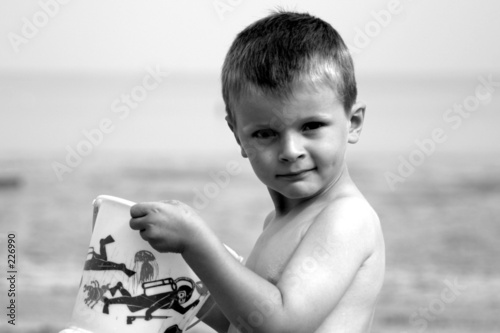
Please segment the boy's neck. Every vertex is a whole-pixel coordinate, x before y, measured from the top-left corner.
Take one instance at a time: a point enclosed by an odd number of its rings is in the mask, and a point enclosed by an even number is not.
[[[353,185],[346,165],[345,163],[338,177],[320,192],[310,197],[295,199],[291,199],[284,196],[280,193],[268,188],[272,200],[275,208],[276,216],[283,216],[297,210],[301,210],[313,203],[318,203],[324,200],[328,200],[342,193],[342,189],[347,185]]]

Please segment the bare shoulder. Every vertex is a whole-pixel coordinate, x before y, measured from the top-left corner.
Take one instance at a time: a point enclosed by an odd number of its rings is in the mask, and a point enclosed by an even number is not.
[[[377,214],[367,200],[361,195],[345,195],[329,202],[322,211],[322,214],[332,214],[332,213],[345,215],[354,217],[359,218],[370,219],[378,221]]]
[[[345,196],[332,201],[326,205],[318,215],[312,226],[318,232],[327,237],[325,240],[329,243],[341,241],[354,241],[359,250],[365,252],[366,256],[370,255],[378,248],[383,247],[383,238],[379,218],[375,211],[365,198],[359,194],[355,196]]]

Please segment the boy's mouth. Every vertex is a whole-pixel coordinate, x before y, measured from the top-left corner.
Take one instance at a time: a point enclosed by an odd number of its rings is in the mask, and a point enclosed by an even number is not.
[[[293,171],[276,175],[277,178],[288,179],[299,179],[305,177],[309,173],[312,171],[316,170],[316,168],[312,168],[310,169],[305,169],[297,171]]]

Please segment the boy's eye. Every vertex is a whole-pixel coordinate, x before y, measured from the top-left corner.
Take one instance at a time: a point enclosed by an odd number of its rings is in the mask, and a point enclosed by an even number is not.
[[[310,123],[306,123],[303,127],[303,130],[307,131],[310,130],[314,130],[324,126],[325,124],[321,122],[308,122]]]
[[[255,132],[254,132],[252,136],[259,139],[267,139],[272,138],[276,135],[274,131],[270,129],[263,129]]]

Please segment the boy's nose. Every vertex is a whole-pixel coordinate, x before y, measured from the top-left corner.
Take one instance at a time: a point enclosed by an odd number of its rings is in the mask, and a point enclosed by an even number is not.
[[[285,162],[292,162],[302,158],[306,155],[300,138],[293,134],[287,134],[282,136],[281,141],[280,151],[278,157],[280,161]]]

